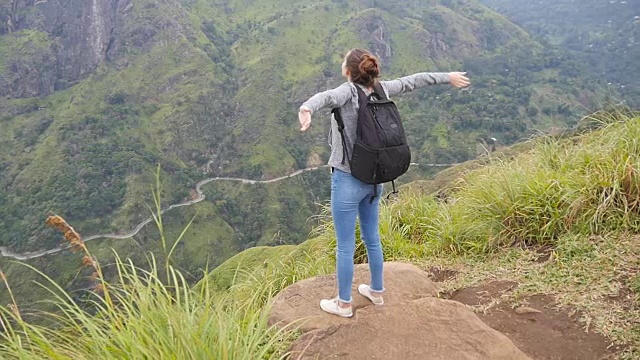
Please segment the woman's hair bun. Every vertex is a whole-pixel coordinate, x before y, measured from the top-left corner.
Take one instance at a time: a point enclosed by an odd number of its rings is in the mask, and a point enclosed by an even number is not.
[[[345,60],[346,64],[345,65],[349,72],[353,82],[364,86],[373,86],[376,80],[380,75],[381,72],[378,58],[366,50],[360,49],[352,49],[347,55]]]
[[[359,69],[362,74],[365,74],[372,78],[376,78],[380,75],[379,64],[378,60],[374,55],[364,54],[361,59],[361,61],[359,65]]]

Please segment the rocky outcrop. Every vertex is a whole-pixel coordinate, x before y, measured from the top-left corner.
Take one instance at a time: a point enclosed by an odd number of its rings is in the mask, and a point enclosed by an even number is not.
[[[69,1],[57,0],[50,0],[38,6],[43,19],[43,30],[55,38],[58,46],[57,53],[57,78],[56,89],[67,87],[91,72],[107,58],[108,54],[114,52],[117,45],[116,31],[123,22],[123,18],[131,4],[130,0],[73,0]]]
[[[291,352],[293,359],[375,359],[427,359],[510,360],[529,359],[506,336],[492,329],[463,305],[456,302],[434,298],[424,298],[404,303],[401,305],[376,308],[371,306],[361,311],[357,319],[347,324],[333,326],[306,334],[293,345]]]
[[[508,338],[486,325],[464,305],[456,302],[435,298],[438,289],[429,279],[427,273],[411,265],[398,263],[386,263],[385,268],[385,306],[375,306],[354,291],[354,318],[346,319],[324,313],[319,308],[319,299],[335,294],[335,276],[323,276],[301,281],[283,290],[274,300],[270,323],[297,327],[305,334],[291,346],[291,359],[474,359],[521,360],[529,359]],[[361,282],[370,282],[366,264],[357,266],[354,277],[354,289]]]
[[[297,321],[303,331],[322,329],[340,323],[346,324],[352,321],[327,315],[319,309],[319,303],[320,299],[336,295],[335,282],[335,275],[329,275],[304,280],[294,284],[285,289],[275,298],[270,319],[271,323],[289,324]],[[427,274],[413,265],[401,263],[386,263],[384,270],[386,292],[385,297],[385,302],[389,307],[396,306],[404,301],[434,296],[437,294],[438,290]],[[355,266],[354,277],[353,304],[356,314],[361,310],[371,305],[369,301],[358,294],[355,288],[362,283],[370,283],[370,275],[367,263]]]
[[[127,54],[145,51],[161,41],[164,45],[174,42],[181,37],[194,38],[193,29],[183,26],[190,23],[185,11],[177,1],[138,0],[134,4],[133,0],[40,0],[31,4],[23,17],[17,18],[11,28],[3,29],[5,41],[0,43],[5,58],[0,70],[0,95],[15,98],[42,96],[67,88],[85,78],[103,63],[117,60]],[[38,42],[34,48],[33,41],[20,40],[33,37],[37,33]],[[13,48],[7,44],[18,43]],[[127,66],[125,62],[119,66]]]
[[[3,57],[0,61],[0,96],[7,96],[17,98],[35,97],[44,94],[48,94],[53,91],[56,78],[56,70],[55,65],[56,59],[52,44],[46,33],[35,31],[30,31],[7,35],[0,43]]]
[[[358,17],[354,19],[355,23],[355,28],[358,29],[360,38],[368,43],[368,49],[374,54],[382,60],[383,64],[388,64],[390,61],[393,53],[389,28],[384,19],[374,10],[366,11]]]
[[[116,30],[123,21],[122,18],[131,4],[130,0],[49,0],[32,3],[25,16],[16,20],[11,29],[12,33],[6,35],[8,43],[16,43],[24,46],[13,48],[5,45],[7,63],[0,73],[0,81],[4,86],[0,86],[0,96],[7,96],[16,98],[48,95],[56,90],[66,88],[89,74],[107,58],[108,54],[116,50]],[[39,41],[34,44],[34,36]]]

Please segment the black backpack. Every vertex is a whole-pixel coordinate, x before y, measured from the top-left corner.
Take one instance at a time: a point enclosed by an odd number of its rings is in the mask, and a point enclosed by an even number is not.
[[[411,164],[411,154],[406,139],[400,115],[394,102],[388,99],[380,83],[376,82],[374,86],[374,90],[368,97],[360,87],[356,85],[359,99],[359,106],[356,138],[350,157],[346,146],[346,139],[344,133],[344,124],[339,108],[334,108],[332,111],[342,138],[343,150],[342,164],[348,157],[351,170],[351,175],[363,182],[374,185],[374,194],[370,201],[371,203],[377,195],[377,189],[375,185],[391,181],[393,186],[393,194],[397,193],[394,180],[406,172]]]

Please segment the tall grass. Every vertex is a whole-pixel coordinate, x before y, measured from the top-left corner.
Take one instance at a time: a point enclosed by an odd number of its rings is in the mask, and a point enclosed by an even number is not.
[[[172,283],[164,284],[155,265],[150,271],[138,268],[129,262],[117,259],[119,280],[108,288],[115,305],[108,304],[103,297],[95,296],[86,305],[75,302],[59,287],[51,282],[58,312],[39,314],[55,321],[55,326],[46,327],[25,323],[16,313],[2,309],[2,322],[5,327],[0,344],[0,359],[112,359],[116,358],[139,359],[254,359],[279,358],[284,352],[290,333],[267,325],[268,308],[259,295],[272,285],[264,283],[254,296],[237,299],[227,295],[215,295],[208,292],[206,285],[201,293],[193,291],[178,271],[169,267]]]
[[[513,159],[494,158],[484,166],[465,174],[446,191],[447,197],[443,199],[428,195],[408,192],[402,200],[382,208],[382,227],[383,245],[388,239],[386,247],[397,247],[398,241],[389,241],[401,233],[405,244],[422,244],[420,248],[413,247],[408,255],[442,253],[483,253],[505,246],[551,246],[563,234],[592,234],[623,230],[640,231],[640,117],[598,115],[599,130],[568,139],[546,138],[536,139],[534,149]]]
[[[438,254],[483,254],[505,247],[553,246],[560,237],[566,235],[589,235],[623,230],[640,231],[640,117],[635,113],[601,112],[583,120],[585,133],[566,138],[544,137],[531,140],[535,143],[531,150],[512,158],[503,158],[499,154],[488,160],[484,159],[479,167],[461,174],[458,179],[437,195],[421,193],[410,187],[403,188],[399,200],[382,202],[380,218],[380,232],[386,259],[415,259]],[[325,207],[316,235],[331,235],[333,231],[328,207]],[[355,263],[366,262],[366,250],[362,241],[356,240]],[[335,249],[335,238],[330,245]]]
[[[259,275],[247,276],[225,293],[213,292],[206,275],[199,286],[193,288],[170,262],[170,255],[178,240],[171,247],[162,236],[165,252],[165,264],[159,264],[152,254],[145,269],[115,255],[116,281],[105,282],[98,262],[92,257],[87,247],[75,230],[59,217],[52,217],[49,222],[61,230],[76,249],[83,252],[84,266],[96,268],[93,278],[96,284],[84,302],[76,300],[58,284],[35,268],[30,268],[48,281],[43,285],[52,295],[51,303],[57,311],[32,314],[47,321],[47,326],[26,322],[15,300],[9,307],[0,307],[0,359],[199,359],[263,359],[282,358],[295,332],[293,328],[279,328],[268,325],[269,299],[281,289],[303,277],[322,272],[322,262],[316,257],[306,255],[305,265],[299,267],[296,261],[275,262]],[[162,233],[161,207],[157,205],[154,216]],[[159,205],[160,190],[160,186],[153,194]],[[10,280],[0,273],[9,292]]]

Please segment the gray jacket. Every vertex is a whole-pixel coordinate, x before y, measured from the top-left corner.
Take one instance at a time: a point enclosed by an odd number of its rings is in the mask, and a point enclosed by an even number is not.
[[[346,142],[348,150],[352,149],[356,137],[357,117],[359,106],[357,89],[354,86],[360,86],[349,82],[345,82],[337,88],[318,93],[305,102],[302,106],[306,107],[311,110],[311,115],[322,109],[340,107],[345,127]],[[449,83],[450,79],[448,73],[420,73],[390,81],[380,81],[381,84],[388,98],[423,87],[430,85]],[[342,140],[335,120],[331,115],[330,145],[332,149],[328,165],[341,170],[350,173],[349,162],[347,158],[342,165],[343,151]],[[368,96],[368,90],[361,87],[365,92]]]

